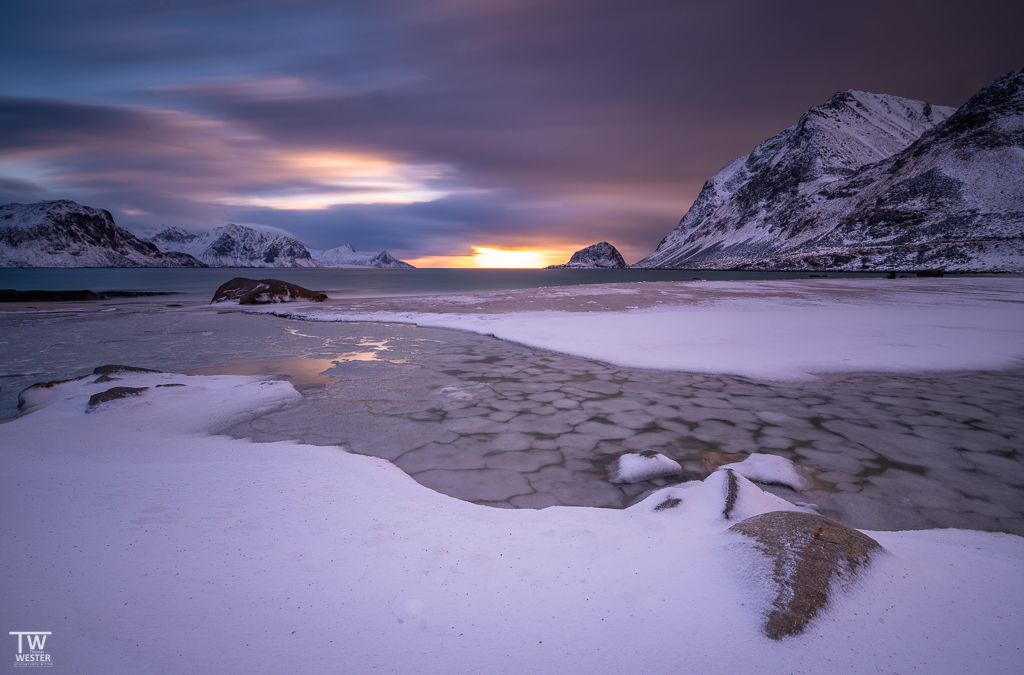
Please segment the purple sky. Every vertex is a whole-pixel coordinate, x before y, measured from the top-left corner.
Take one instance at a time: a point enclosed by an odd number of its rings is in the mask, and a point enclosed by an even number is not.
[[[575,248],[608,239],[632,262],[651,252],[688,208],[704,181],[731,159],[797,121],[802,113],[839,90],[858,89],[959,106],[990,80],[1024,65],[1024,2],[705,2],[630,0],[350,0],[327,2],[34,0],[0,5],[0,204],[66,198],[111,211],[119,224],[138,230],[166,223],[197,231],[233,222],[290,234],[316,249],[350,243],[363,252],[387,249],[402,258],[469,254],[471,246]]]

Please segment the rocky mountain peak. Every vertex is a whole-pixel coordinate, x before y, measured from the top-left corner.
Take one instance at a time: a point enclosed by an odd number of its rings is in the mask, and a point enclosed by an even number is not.
[[[134,233],[117,225],[109,211],[77,204],[68,200],[56,200],[27,204],[8,204],[0,207],[0,267],[157,267],[204,266],[189,255],[165,254],[150,242],[140,240]]]
[[[617,249],[606,241],[603,241],[575,252],[567,264],[549,266],[545,269],[620,269],[626,267],[625,261]]]
[[[165,227],[148,238],[164,252],[175,251],[189,254],[211,266],[238,267],[318,267],[308,250],[294,238],[274,233],[256,230],[245,226],[230,223],[204,233],[194,234],[181,228]]]
[[[755,268],[760,269],[1018,269],[1024,266],[1024,195],[1018,187],[1024,174],[1024,70],[997,79],[957,111],[919,101],[855,91],[840,92],[803,115],[797,124],[761,144],[749,156],[732,161],[706,184],[692,207],[654,253],[634,266],[705,269]]]

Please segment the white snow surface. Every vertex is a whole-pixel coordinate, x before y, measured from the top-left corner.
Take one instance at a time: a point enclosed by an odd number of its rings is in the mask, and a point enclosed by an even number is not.
[[[753,481],[785,485],[797,491],[801,491],[810,487],[810,481],[790,459],[776,455],[756,453],[751,455],[742,461],[721,466],[718,470],[731,469],[738,474]]]
[[[680,474],[683,470],[679,463],[660,453],[655,453],[651,455],[646,455],[639,453],[627,453],[618,457],[616,473],[609,480],[614,483],[634,483],[654,478]]]
[[[667,304],[621,312],[528,311],[502,314],[473,313],[469,311],[408,312],[392,311],[363,312],[325,308],[256,310],[313,320],[398,322],[471,331],[535,347],[630,367],[739,375],[765,380],[800,380],[823,374],[867,371],[908,372],[1001,369],[1022,365],[1024,353],[1024,278],[943,279],[928,283],[912,280],[855,279],[851,280],[701,282],[700,293],[690,304]]]
[[[211,434],[260,411],[289,404],[299,396],[289,383],[251,377],[124,373],[121,382],[92,384],[92,377],[59,385],[31,412],[0,426],[2,455],[0,616],[10,630],[51,630],[46,646],[59,670],[90,672],[516,673],[677,672],[726,673],[1018,673],[1024,628],[1024,539],[1010,535],[957,530],[868,533],[886,548],[851,587],[840,592],[802,635],[774,643],[760,631],[775,590],[765,580],[771,565],[742,537],[726,531],[735,521],[761,512],[796,508],[742,479],[732,521],[723,519],[726,472],[664,490],[628,510],[554,507],[539,511],[491,509],[433,493],[382,459],[287,442],[256,444]],[[114,385],[148,388],[141,396],[104,403],[87,413],[88,396]],[[670,499],[682,500],[674,508],[654,509]]]

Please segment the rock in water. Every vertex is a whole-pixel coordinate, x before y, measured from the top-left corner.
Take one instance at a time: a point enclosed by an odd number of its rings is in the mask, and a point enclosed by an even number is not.
[[[569,262],[565,264],[549,266],[545,269],[618,269],[625,268],[626,264],[623,258],[616,248],[607,242],[603,241],[596,244],[589,246],[574,253]]]
[[[775,511],[745,519],[728,529],[756,540],[756,546],[774,562],[774,579],[778,586],[778,593],[765,626],[766,635],[775,640],[800,634],[815,615],[843,585],[852,581],[859,572],[873,557],[884,550],[876,541],[856,530],[819,515],[790,511]]]
[[[727,464],[720,466],[719,470],[730,469],[750,480],[766,484],[774,484],[786,486],[795,491],[802,491],[810,488],[811,482],[801,469],[789,459],[779,456],[767,454],[752,454],[741,462]]]
[[[956,111],[902,98],[852,91],[842,92],[804,114],[799,123],[757,146],[750,155],[734,160],[708,181],[687,214],[651,255],[633,266],[646,268],[806,270],[879,270],[1016,271],[1024,269],[1024,192],[1019,188],[1024,175],[1024,68],[996,80]]]
[[[652,451],[646,451],[639,453],[628,453],[620,456],[617,461],[615,472],[609,480],[613,483],[634,483],[661,477],[680,474],[684,471],[677,462],[662,454]]]
[[[319,302],[329,299],[326,294],[309,290],[294,284],[274,279],[255,280],[244,278],[235,278],[218,287],[210,303],[229,301],[236,301],[240,304],[262,304],[292,302],[300,300],[306,300],[314,302]]]
[[[204,267],[203,263],[187,254],[162,252],[152,243],[141,240],[131,232],[115,224],[112,215],[107,211],[77,204],[72,201],[59,200],[25,204],[8,204],[0,207],[0,267]]]

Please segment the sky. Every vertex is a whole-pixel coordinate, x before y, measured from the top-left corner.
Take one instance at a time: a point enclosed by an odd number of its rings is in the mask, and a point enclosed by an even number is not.
[[[419,266],[473,266],[500,259],[505,267],[565,262],[573,251],[605,239],[617,247],[630,264],[649,254],[676,225],[707,179],[735,157],[796,122],[804,111],[849,88],[957,106],[997,77],[1024,66],[1024,4],[1017,0],[862,2],[630,0],[290,0],[283,2],[204,0],[13,0],[0,4],[0,204],[64,198],[111,211],[117,223],[137,231],[168,224],[199,232],[232,222],[292,236],[318,250],[351,243],[360,252],[388,251]]]

